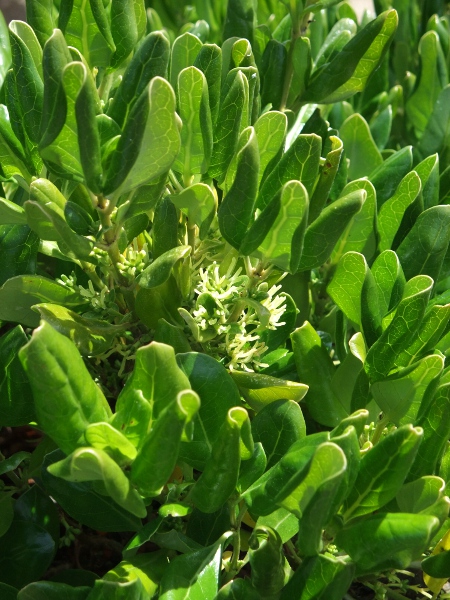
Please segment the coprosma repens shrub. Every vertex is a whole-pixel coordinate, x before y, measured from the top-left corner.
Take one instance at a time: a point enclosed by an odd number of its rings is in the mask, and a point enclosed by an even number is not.
[[[437,597],[450,574],[449,484],[450,476],[450,87],[448,83],[450,32],[446,2],[380,0],[359,20],[347,2],[252,0],[154,0],[27,0],[27,22],[0,23],[0,418],[3,452],[0,464],[0,595],[3,600],[288,600]]]

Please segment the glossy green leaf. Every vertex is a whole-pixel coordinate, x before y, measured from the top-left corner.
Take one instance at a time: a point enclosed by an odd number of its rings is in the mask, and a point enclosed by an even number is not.
[[[350,161],[349,172],[349,176],[351,180],[363,177],[370,173],[383,162],[381,155],[373,139],[368,125],[364,118],[357,112],[348,118],[343,124],[339,130],[339,134],[344,144],[346,154]]]
[[[108,67],[112,54],[115,50],[114,40],[111,35],[110,27],[107,21],[103,3],[96,0],[92,1],[80,0],[62,0],[60,8],[58,27],[63,31],[68,45],[75,47],[86,59],[90,67]]]
[[[358,384],[358,378],[360,375],[367,352],[364,338],[362,332],[358,332],[349,339],[349,351],[333,375],[331,382],[331,388],[334,393],[346,411],[351,413],[352,409],[352,398]],[[345,419],[340,423],[346,423]]]
[[[394,498],[407,476],[423,438],[423,432],[420,427],[414,428],[410,423],[394,431],[382,439],[369,451],[362,458],[359,473],[354,485],[346,501],[344,517],[345,519],[370,513],[382,507]]]
[[[450,307],[448,304],[443,306],[439,305],[432,306],[427,312],[421,324],[418,334],[407,348],[400,353],[396,360],[396,364],[400,366],[406,366],[412,363],[417,357],[428,350],[434,349],[446,330],[450,317]]]
[[[146,20],[145,5],[143,0],[113,0],[111,3],[111,10],[110,14],[111,24],[111,33],[115,46],[115,51],[111,60],[111,65],[116,68],[130,55],[141,38],[145,34],[146,28]]]
[[[39,240],[35,233],[31,231],[27,225],[7,225],[5,226],[0,226],[0,250],[2,257],[2,263],[0,267],[0,284],[4,284],[9,279],[16,276],[28,274],[34,274],[36,270],[37,255],[39,247]]]
[[[271,110],[261,115],[254,125],[256,135],[258,143],[260,158],[260,167],[258,179],[260,183],[266,170],[278,154],[282,146],[285,136],[287,128],[287,120],[285,114],[280,112]]]
[[[315,220],[319,215],[327,201],[343,155],[343,145],[342,140],[335,136],[329,136],[331,148],[327,154],[325,164],[321,167],[320,172],[319,179],[315,188],[310,202],[309,219],[309,223]]]
[[[180,146],[179,119],[175,112],[175,95],[167,81],[160,77],[154,77],[134,105],[125,124],[122,135],[111,159],[105,183],[105,195],[115,191],[116,195],[123,194],[151,181],[163,174],[170,168],[179,151]]]
[[[432,154],[415,166],[415,170],[421,179],[422,187],[422,195],[425,209],[430,208],[438,204],[439,202],[439,156],[436,154]]]
[[[85,435],[88,444],[94,448],[106,452],[114,461],[120,465],[126,465],[134,460],[137,454],[136,448],[130,443],[126,437],[108,423],[94,423],[89,425],[86,430]]]
[[[396,497],[397,502],[401,512],[417,513],[424,512],[432,506],[437,501],[442,497],[445,489],[445,483],[440,477],[430,476],[425,476],[406,484],[400,489]]]
[[[42,79],[42,49],[40,44],[32,27],[23,21],[14,20],[10,22],[9,28],[14,34],[24,42],[30,53],[37,71]]]
[[[388,105],[387,107],[373,117],[370,123],[370,130],[373,138],[377,146],[380,151],[384,149],[388,142],[391,131],[392,123],[392,106]]]
[[[342,559],[333,557],[326,555],[319,555],[312,557],[306,557],[302,562],[301,566],[297,568],[293,576],[283,590],[279,600],[341,600],[344,596],[352,581],[355,569],[353,562],[346,562]]]
[[[411,469],[408,479],[410,481],[426,475],[431,475],[435,474],[437,465],[445,449],[447,441],[450,436],[450,426],[448,420],[445,416],[449,410],[450,402],[450,384],[446,383],[438,387],[436,391],[425,406],[420,408],[418,417],[415,422],[415,426],[423,428],[424,433],[423,440]]]
[[[210,177],[216,178],[220,183],[223,179],[227,169],[237,148],[239,137],[241,130],[242,115],[245,108],[245,103],[248,102],[248,86],[247,79],[239,69],[234,77],[226,95],[221,102],[218,118],[214,133],[214,143],[210,166],[208,173]]]
[[[219,109],[221,81],[222,59],[221,48],[214,44],[204,44],[201,48],[194,61],[193,65],[202,71],[205,75],[208,87],[208,92],[211,117],[214,126],[216,125]]]
[[[184,428],[194,417],[200,406],[200,400],[197,394],[191,390],[186,390],[178,394],[175,402],[163,410],[152,426],[151,430],[144,441],[132,466],[130,474],[130,478],[144,497],[151,497],[159,495],[175,467],[178,456],[179,446]]]
[[[307,229],[305,234],[303,252],[300,262],[299,271],[303,271],[319,267],[322,264],[328,259],[341,235],[356,214],[361,210],[366,198],[366,193],[363,189],[358,189],[339,199],[329,205],[322,211],[320,215]]]
[[[436,517],[428,515],[415,515],[400,513],[381,513],[372,515],[365,519],[352,521],[341,530],[336,537],[336,544],[347,552],[356,564],[356,575],[378,572],[387,569],[404,569],[427,549],[434,534],[439,526],[439,522]],[[361,545],[361,540],[366,541]]]
[[[120,506],[134,515],[141,518],[145,517],[147,513],[144,503],[137,492],[131,485],[129,480],[117,464],[107,453],[100,449],[88,448],[79,448],[66,458],[49,466],[48,470],[50,474],[70,482],[100,482],[106,493]]]
[[[170,69],[170,82],[174,90],[177,90],[178,79],[179,75],[183,69],[194,65],[194,62],[202,48],[202,43],[198,37],[188,32],[186,32],[176,38],[172,47]]]
[[[206,462],[204,470],[189,493],[188,500],[203,512],[208,513],[216,512],[229,498],[236,488],[238,478],[240,461],[241,430],[244,431],[248,415],[245,409],[240,407],[236,407],[229,410],[225,421],[223,422],[217,437],[212,447],[210,456]]]
[[[20,357],[32,388],[38,425],[67,453],[85,444],[84,432],[90,423],[109,420],[110,409],[102,392],[91,378],[74,344],[45,322],[34,333],[32,339],[20,352]],[[44,370],[47,374],[45,378],[41,377]]]
[[[74,587],[65,584],[48,581],[42,581],[40,582],[35,582],[28,585],[20,591],[17,600],[57,600],[63,596],[69,600],[86,600],[91,591],[91,588],[86,586]]]
[[[366,372],[372,382],[383,379],[389,373],[395,362],[397,354],[411,342],[423,318],[433,285],[432,279],[425,275],[420,275],[408,281],[405,287],[403,298],[398,306],[392,321],[369,351],[364,366]]]
[[[262,106],[271,105],[273,109],[278,110],[283,109],[282,105],[284,82],[288,59],[288,54],[285,46],[280,42],[275,39],[270,39],[264,50],[261,61],[261,74],[262,78],[261,101]]]
[[[201,406],[194,420],[195,424],[193,438],[190,442],[181,444],[181,457],[187,462],[197,468],[203,469],[206,459],[210,455],[211,449],[219,434],[220,428],[227,417],[228,411],[241,403],[238,388],[226,371],[217,361],[203,353],[186,353],[177,355],[178,365],[188,378],[193,390],[198,394],[201,400]]]
[[[421,565],[424,572],[428,575],[434,578],[444,579],[448,579],[450,575],[450,551],[448,550],[439,553],[435,555],[432,555],[423,560]]]
[[[371,269],[377,288],[377,296],[380,313],[380,317],[382,318],[399,303],[402,297],[405,284],[405,280],[402,268],[395,252],[390,250],[386,250],[379,255],[373,264]]]
[[[169,563],[167,551],[162,550],[154,552],[143,553],[134,557],[123,560],[113,569],[109,571],[104,577],[104,581],[111,581],[120,582],[140,580],[147,595],[151,598],[156,592],[160,581],[165,569]]]
[[[362,29],[344,47],[322,70],[318,71],[316,77],[312,77],[308,86],[301,98],[301,102],[331,103],[343,100],[358,92],[363,91],[370,76],[380,65],[388,49],[397,28],[398,18],[396,10],[389,10],[379,15],[377,19],[370,22]]]
[[[27,21],[33,29],[42,47],[51,35],[56,27],[54,16],[52,9],[52,4],[51,0],[26,0],[26,15]]]
[[[148,596],[142,583],[138,578],[131,581],[108,581],[103,579],[95,580],[94,586],[89,595],[87,600],[146,600]]]
[[[398,256],[403,268],[406,278],[421,274],[428,275],[436,281],[439,277],[442,264],[449,245],[450,231],[450,207],[441,205],[429,208],[421,213],[410,231],[397,250]]]
[[[415,422],[420,405],[427,388],[442,372],[444,365],[442,357],[437,354],[433,354],[380,381],[375,382],[371,388],[372,395],[386,417],[395,424],[403,424]]]
[[[407,173],[409,173],[412,167],[412,146],[407,146],[396,152],[390,156],[376,169],[369,176],[371,182],[375,188],[376,192],[378,211],[384,202],[388,199],[392,197],[400,182]]]
[[[163,521],[162,517],[158,517],[147,522],[139,531],[128,543],[125,547],[122,553],[124,559],[129,559],[136,555],[139,549],[140,548],[151,539],[152,536],[157,532]]]
[[[359,325],[361,324],[361,295],[364,283],[368,270],[368,265],[363,255],[356,252],[347,252],[340,259],[332,280],[326,289],[332,299],[347,317],[347,318]]]
[[[30,308],[35,304],[43,302],[48,302],[60,304],[64,304],[71,307],[86,304],[85,298],[65,287],[44,277],[32,275],[23,275],[9,279],[0,289],[0,319],[4,321],[20,322],[22,324],[31,327],[36,327],[39,323],[39,316]]]
[[[249,488],[254,482],[262,476],[266,469],[267,463],[267,458],[265,454],[263,446],[260,442],[254,443],[252,456],[241,463],[239,472],[239,476],[237,486],[238,491],[242,492]]]
[[[207,83],[205,76],[198,68],[192,66],[182,70],[178,77],[178,111],[183,123],[181,134],[181,149],[173,167],[178,172],[182,173],[185,181],[189,182],[193,175],[205,173],[208,169],[212,151],[213,141],[213,134]]]
[[[138,282],[141,287],[145,289],[150,289],[161,285],[166,282],[170,275],[172,270],[178,261],[190,254],[191,250],[191,246],[179,246],[172,249],[159,256],[141,273],[138,279]]]
[[[407,174],[400,183],[394,195],[382,205],[378,215],[378,227],[380,239],[379,244],[380,251],[388,250],[392,248],[395,237],[401,226],[407,209],[413,204],[421,191],[421,181],[419,176],[414,170]]]
[[[298,532],[299,526],[297,517],[289,511],[283,508],[279,508],[272,513],[266,516],[260,517],[257,521],[257,525],[260,526],[269,527],[277,531],[280,536],[283,543],[285,543],[293,537]]]
[[[288,181],[297,180],[303,184],[308,194],[311,194],[319,171],[320,158],[321,152],[321,139],[316,134],[306,134],[298,136],[296,140],[271,172],[265,179],[260,189],[256,203],[256,207],[262,210],[267,206],[275,195]]]
[[[170,199],[173,204],[187,214],[189,222],[196,224],[199,228],[199,233],[200,239],[203,239],[207,234],[216,210],[216,202],[212,190],[208,185],[201,183],[197,183],[187,188],[178,194],[171,196]]]
[[[0,592],[2,593],[2,597],[4,597],[4,600],[17,600],[17,598],[18,590],[14,587],[0,582]]]
[[[105,531],[138,531],[141,527],[141,521],[136,517],[116,503],[112,498],[97,491],[90,482],[76,483],[69,482],[50,474],[47,469],[48,466],[64,459],[65,455],[58,450],[47,455],[43,463],[41,477],[45,489],[72,518],[96,530]]]
[[[160,592],[160,596],[161,600],[183,600],[189,598],[195,599],[209,597],[214,599],[218,589],[218,584],[221,566],[222,549],[220,544],[215,544],[202,549],[179,556],[172,561],[166,570],[161,581]]]
[[[173,348],[164,344],[154,342],[146,346],[141,347],[136,353],[136,358],[134,370],[119,396],[116,405],[116,412],[111,422],[113,426],[125,435],[136,448],[141,448],[145,438],[150,430],[152,423],[166,407],[174,403],[179,392],[190,388],[189,380],[177,365]],[[169,379],[167,373],[171,374]]]
[[[101,354],[109,349],[115,336],[124,331],[125,327],[120,325],[111,325],[105,321],[83,317],[76,313],[58,304],[43,303],[35,305],[33,310],[39,313],[41,319],[49,323],[53,328],[72,340],[82,355],[87,356]]]
[[[258,184],[259,162],[258,144],[254,128],[250,127],[243,131],[239,140],[239,150],[237,156],[236,174],[232,185],[222,201],[218,211],[218,218],[220,230],[225,240],[238,250],[250,225],[253,216]]]
[[[233,36],[237,36],[248,39],[253,44],[253,32],[256,25],[256,8],[253,0],[231,0],[228,5],[224,24],[223,39],[224,41]]]
[[[259,600],[260,596],[259,594],[248,580],[245,580],[240,578],[236,578],[228,583],[220,589],[214,600]]]
[[[26,155],[23,146],[12,129],[8,110],[4,105],[0,105],[0,159],[4,176],[11,177],[15,175],[20,175],[28,184],[31,180],[31,174],[34,173],[34,165]]]
[[[346,412],[331,388],[331,380],[334,374],[334,365],[328,353],[319,336],[310,323],[306,322],[294,332],[291,337],[296,367],[302,382],[310,387],[304,401],[311,415],[320,423],[331,427],[335,426],[346,416]]]
[[[293,443],[306,436],[306,427],[302,412],[297,403],[292,400],[278,400],[269,404],[260,410],[252,421],[252,432],[254,441],[262,443],[267,459],[267,468],[271,467],[279,461],[289,449]]]
[[[0,38],[1,42],[0,63],[0,82],[2,86],[4,81],[4,80],[9,68],[10,68],[12,56],[11,55],[11,48],[9,38],[9,31],[8,26],[2,13],[0,17]]]
[[[248,403],[255,411],[259,411],[272,402],[283,399],[298,402],[304,397],[309,388],[304,384],[277,378],[260,373],[253,373],[233,370],[231,373],[233,379],[237,384],[242,394]]]
[[[421,68],[416,87],[406,104],[405,109],[418,138],[423,133],[432,114],[435,103],[441,91],[448,83],[448,78],[444,55],[440,46],[438,35],[433,31],[429,31],[423,35],[419,43],[418,51],[421,61]]]
[[[256,525],[249,539],[249,560],[251,567],[251,579],[253,587],[259,592],[261,598],[270,598],[279,593],[283,586],[285,577],[284,570],[284,558],[282,550],[282,540],[278,533],[273,529],[267,526]]]

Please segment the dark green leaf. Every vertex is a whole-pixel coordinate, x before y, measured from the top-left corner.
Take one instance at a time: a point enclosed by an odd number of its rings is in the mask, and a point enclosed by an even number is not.
[[[42,581],[29,584],[18,593],[17,600],[59,600],[62,596],[68,600],[86,600],[91,591],[91,588],[86,586],[74,587],[61,583],[46,581]]]
[[[379,210],[384,202],[393,195],[400,182],[407,173],[411,170],[412,164],[412,147],[408,146],[396,152],[385,160],[381,165],[370,174],[370,180],[375,188],[377,197],[377,205]]]

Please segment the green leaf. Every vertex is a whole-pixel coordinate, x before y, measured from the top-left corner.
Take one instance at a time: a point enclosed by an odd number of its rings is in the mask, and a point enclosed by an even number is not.
[[[10,493],[6,492],[2,492],[0,495],[0,535],[3,536],[7,532],[13,521],[14,517],[14,501]],[[4,463],[0,463],[2,467]]]
[[[369,269],[366,260],[362,254],[355,252],[346,252],[340,259],[337,265],[336,270],[330,283],[326,289],[331,298],[347,317],[357,325],[361,325],[361,296],[365,280]]]
[[[430,208],[438,204],[439,202],[439,157],[437,154],[433,154],[415,166],[415,170],[421,179],[422,187],[422,195],[425,209]]]
[[[136,458],[137,453],[136,449],[121,432],[114,428],[108,423],[95,423],[88,425],[85,434],[86,439],[89,445],[108,454],[113,460],[121,466],[126,466]]]
[[[237,488],[239,492],[242,492],[249,488],[254,482],[262,476],[266,469],[267,459],[262,444],[258,442],[254,444],[252,456],[248,459],[241,463]]]
[[[442,372],[444,365],[442,357],[434,353],[385,379],[375,382],[371,388],[371,392],[377,404],[389,420],[397,425],[415,422],[420,405],[427,388]]]
[[[445,60],[439,41],[438,35],[433,31],[428,31],[422,37],[419,43],[418,50],[421,61],[421,66],[417,83],[413,92],[406,103],[405,110],[417,137],[420,138],[426,127],[432,114],[436,102],[442,89],[448,84],[448,78]]]
[[[202,512],[195,508],[190,515],[186,531],[187,535],[193,540],[203,546],[207,546],[214,542],[227,531],[231,529],[230,514],[230,510],[226,504],[218,512],[207,514]]]
[[[384,202],[388,199],[392,197],[400,182],[407,173],[409,173],[412,167],[412,147],[408,146],[396,152],[385,160],[381,165],[370,174],[370,180],[376,191],[377,205],[379,210]]]
[[[131,485],[129,480],[115,461],[106,454],[103,450],[91,448],[79,448],[66,458],[49,466],[48,470],[50,474],[70,482],[100,482],[106,493],[120,506],[134,515],[141,518],[145,517],[147,513],[144,503],[137,492]]]
[[[169,62],[170,50],[168,39],[162,32],[157,31],[149,34],[143,41],[135,53],[124,74],[121,82],[108,108],[108,114],[121,128],[126,121],[129,113],[133,106],[152,78],[157,76],[162,77],[166,77]]]
[[[290,181],[283,186],[281,194],[276,196],[267,208],[271,213],[274,202],[279,208],[278,213],[275,219],[271,219],[270,229],[262,242],[258,247],[257,254],[284,271],[295,273],[299,267],[303,246],[303,241],[308,219],[308,195],[304,186],[299,181]],[[263,218],[264,210],[260,217],[254,222],[255,229]]]
[[[299,271],[304,271],[319,267],[328,259],[341,235],[356,214],[361,210],[366,198],[366,194],[365,190],[357,189],[327,206],[321,213],[319,217],[308,227],[305,234],[303,252],[300,262]]]
[[[261,61],[261,68],[260,66],[262,80],[261,99],[262,106],[271,105],[276,111],[282,108],[283,89],[288,59],[288,54],[285,45],[274,39],[270,39],[264,50]]]
[[[248,413],[243,407],[234,407],[228,411],[227,417],[222,424],[217,437],[213,444],[210,457],[207,459],[204,470],[192,488],[187,499],[203,512],[208,513],[216,512],[230,497],[235,490],[237,485],[241,455],[241,436],[245,431],[245,426],[248,422]]]
[[[416,358],[424,353],[428,350],[434,349],[446,330],[450,317],[450,305],[443,306],[437,305],[431,307],[427,312],[422,322],[417,335],[409,346],[400,353],[396,360],[396,364],[400,366],[406,366],[412,363]]]
[[[372,382],[383,379],[389,372],[393,366],[399,352],[411,342],[423,318],[433,285],[432,279],[425,275],[420,275],[408,281],[405,287],[403,299],[398,306],[392,321],[368,352],[364,366],[366,372]]]
[[[289,510],[299,518],[299,536],[297,544],[302,555],[311,556],[319,553],[321,549],[322,530],[332,516],[335,496],[345,473],[347,463],[344,452],[335,444],[327,442],[318,446],[310,462],[307,474],[300,472],[297,477],[293,477],[277,494],[275,500],[280,506]]]
[[[222,548],[220,543],[176,557],[165,570],[160,587],[160,600],[184,600],[188,598],[195,600],[203,598],[215,598],[218,590],[219,577],[221,568]]]
[[[113,417],[111,423],[115,428],[125,435],[136,448],[141,448],[147,435],[151,428],[153,420],[157,418],[164,409],[175,402],[178,393],[190,388],[189,380],[177,365],[173,348],[164,344],[154,342],[140,348],[136,352],[135,366],[132,374],[126,383],[118,398],[116,406],[116,412]]]
[[[90,587],[83,586],[75,587],[61,583],[46,581],[41,581],[39,582],[35,582],[28,585],[20,591],[17,600],[57,600],[63,596],[68,600],[86,600],[91,591]]]
[[[243,372],[233,370],[231,373],[232,379],[236,382],[247,402],[254,410],[258,412],[269,404],[278,400],[291,400],[298,402],[304,397],[308,390],[308,386],[303,384],[274,377],[260,373]]]
[[[171,202],[178,208],[182,210],[188,217],[188,222],[196,224],[199,228],[199,235],[200,239],[205,239],[212,221],[215,215],[216,207],[216,200],[210,186],[202,183],[197,183],[185,189],[180,193],[170,197]]]
[[[295,330],[291,337],[297,371],[302,382],[310,387],[304,401],[309,411],[315,420],[323,425],[334,427],[346,416],[346,412],[331,388],[331,382],[335,369],[332,361],[320,337],[310,323],[306,321],[302,326]]]
[[[250,127],[243,131],[239,140],[239,148],[237,156],[236,174],[232,185],[222,201],[218,211],[218,218],[220,230],[225,240],[238,250],[249,227],[253,214],[258,185],[259,159],[258,144],[254,128]]]
[[[178,78],[182,70],[193,65],[203,45],[198,37],[188,32],[186,32],[176,38],[172,46],[170,68],[170,78],[169,80],[173,89],[177,90]]]
[[[204,44],[195,58],[193,65],[202,71],[205,75],[208,87],[208,91],[210,110],[212,122],[215,127],[219,110],[221,82],[222,60],[222,50],[215,44]]]
[[[401,512],[418,513],[426,511],[442,497],[445,490],[445,481],[439,477],[431,476],[425,476],[402,486],[397,495],[396,500]]]
[[[28,339],[23,330],[20,326],[17,326],[2,336],[0,340],[0,425],[12,427],[26,425],[35,418],[35,412],[32,393],[28,380],[18,357],[18,350],[27,343]]]
[[[386,250],[379,255],[373,264],[371,269],[377,288],[377,295],[380,312],[380,318],[382,318],[392,309],[397,306],[402,297],[405,284],[405,280],[402,268],[395,252],[390,250]]]
[[[384,437],[362,457],[358,476],[352,489],[346,501],[344,519],[364,515],[375,511],[382,507],[395,497],[407,476],[415,458],[424,433],[420,427],[416,428],[409,424],[403,426]]]
[[[39,313],[41,319],[49,323],[53,328],[72,340],[82,355],[87,356],[93,356],[104,353],[110,348],[114,338],[126,329],[126,325],[111,325],[105,321],[83,317],[76,313],[60,305],[47,303],[37,304],[32,309]]]
[[[267,457],[267,468],[271,468],[275,464],[282,458],[289,449],[293,443],[306,436],[306,427],[302,412],[297,403],[292,400],[286,400],[282,399],[270,403],[259,411],[252,421],[252,431],[254,442],[261,442]]]
[[[252,585],[249,580],[245,580],[240,578],[236,578],[228,583],[220,589],[214,600],[259,600],[260,596],[259,594]]]
[[[0,591],[4,600],[17,600],[17,598],[18,590],[15,588],[4,583],[0,583]]]
[[[9,279],[16,276],[28,274],[34,274],[36,270],[36,264],[39,245],[39,238],[25,225],[7,225],[5,226],[0,226],[0,250],[2,257],[2,263],[0,267],[0,284],[2,285]]]
[[[129,559],[136,555],[139,549],[147,542],[151,539],[151,538],[158,530],[163,521],[163,517],[158,517],[147,522],[139,531],[128,543],[125,547],[122,553],[124,559]]]
[[[142,583],[141,580],[137,579],[130,581],[109,581],[102,579],[95,581],[94,586],[89,595],[87,600],[146,600],[148,596]]]
[[[111,581],[120,582],[140,580],[148,597],[152,597],[156,592],[163,573],[168,564],[168,552],[163,550],[152,552],[144,553],[129,559],[122,560],[115,568],[109,571],[104,577],[104,581]]]
[[[404,569],[427,549],[439,525],[439,521],[436,517],[428,515],[415,515],[400,513],[379,513],[362,520],[351,521],[337,534],[335,543],[349,554],[351,558],[356,564],[356,575],[360,575],[382,571],[388,569]],[[365,544],[360,544],[363,539]]]
[[[436,468],[444,452],[448,440],[450,436],[450,425],[445,416],[450,407],[450,384],[446,383],[439,386],[431,398],[429,398],[425,406],[421,406],[415,425],[422,428],[424,432],[423,441],[420,447],[408,478],[410,481],[426,475],[431,475],[436,473]]]
[[[183,123],[181,134],[181,149],[173,168],[183,174],[184,181],[189,182],[194,174],[204,174],[208,169],[211,157],[213,144],[213,134],[207,83],[205,76],[198,68],[192,66],[182,70],[178,77],[178,111]]]
[[[378,227],[380,239],[379,244],[380,251],[388,250],[392,248],[395,237],[401,226],[407,210],[415,201],[421,191],[421,179],[415,171],[412,171],[402,179],[394,195],[382,205],[378,215]]]
[[[377,19],[368,23],[364,28],[359,31],[329,63],[312,77],[308,86],[300,99],[304,102],[327,104],[344,100],[357,92],[363,91],[370,76],[381,64],[396,31],[398,20],[397,11],[389,10],[379,15]]]
[[[347,157],[350,159],[349,176],[351,180],[366,176],[383,163],[383,159],[373,139],[368,125],[364,118],[357,112],[349,117],[341,126],[339,133],[345,148]]]
[[[309,219],[309,223],[313,222],[320,214],[327,201],[339,167],[343,153],[343,145],[342,140],[335,136],[328,137],[331,148],[326,156],[325,164],[321,167],[320,172],[319,179],[315,188],[310,202]]]
[[[380,151],[384,149],[388,142],[392,126],[392,106],[388,105],[387,107],[374,115],[370,122],[370,130],[373,138],[377,146]]]
[[[34,165],[25,154],[23,146],[12,129],[8,110],[4,105],[0,105],[0,158],[2,167],[2,171],[5,177],[12,177],[17,174],[24,179],[27,184],[31,181],[31,174],[35,172]]]
[[[352,581],[354,574],[355,568],[353,563],[347,562],[340,558],[336,558],[326,555],[320,555],[312,557],[306,557],[302,562],[301,566],[297,568],[294,574],[281,593],[280,600],[341,600],[344,596]]]
[[[245,75],[238,69],[226,94],[221,103],[216,125],[214,132],[214,141],[213,150],[208,175],[222,183],[228,167],[236,151],[241,130],[242,115],[246,107],[245,105],[248,100],[248,84]]]
[[[450,576],[450,550],[445,551],[445,550],[435,555],[431,555],[422,561],[421,566],[424,572],[428,575],[435,578],[444,579],[448,579]]]
[[[121,195],[151,181],[168,171],[179,151],[180,146],[179,119],[175,112],[175,95],[167,81],[160,77],[154,77],[134,105],[125,124],[123,132],[113,156],[107,173],[104,192],[108,194],[114,191],[117,196]]]
[[[281,149],[287,130],[287,119],[284,113],[271,110],[261,115],[255,123],[254,126],[258,144],[260,159],[260,168],[258,178],[258,182],[260,183],[266,170],[278,154]]]
[[[85,58],[90,67],[105,67],[109,66],[112,54],[116,50],[106,16],[104,6],[101,0],[62,0],[60,8],[58,27],[63,31],[67,44],[77,49]]]
[[[273,529],[279,534],[283,543],[288,541],[298,532],[299,526],[298,520],[294,514],[283,508],[279,508],[272,513],[266,516],[260,517],[257,521],[257,526],[271,527]]]
[[[397,253],[407,279],[420,274],[428,275],[436,281],[438,280],[440,271],[448,248],[450,236],[450,207],[441,205],[432,207],[422,212],[417,219],[412,228],[397,250]]]
[[[256,8],[254,0],[230,0],[227,6],[227,10],[225,20],[223,34],[223,42],[232,36],[236,36],[248,39],[252,45],[253,41],[253,33],[256,26]]]
[[[44,302],[48,302],[58,304],[63,304],[70,307],[82,305],[86,303],[86,299],[74,291],[51,280],[45,277],[30,275],[22,275],[8,279],[0,289],[0,320],[5,321],[17,322],[30,327],[37,327],[39,323],[39,316],[31,308],[33,305]]]
[[[89,482],[79,483],[72,483],[51,475],[46,468],[52,464],[64,459],[65,455],[59,449],[46,455],[42,467],[41,478],[46,491],[61,507],[72,518],[93,529],[106,532],[111,531],[139,531],[142,521],[120,506],[108,496],[100,493],[94,489],[93,484]]]
[[[9,36],[9,31],[8,26],[2,13],[0,17],[0,49],[1,47],[0,56],[0,85],[3,85],[6,75],[10,67],[12,58],[11,51]]]
[[[130,474],[130,478],[142,495],[146,497],[153,497],[159,495],[174,469],[178,458],[179,447],[184,428],[193,418],[200,408],[200,400],[197,394],[191,390],[186,390],[178,394],[175,402],[171,404],[161,413],[152,426],[151,430],[144,441],[132,466]]]
[[[297,138],[263,182],[259,192],[256,204],[256,208],[263,210],[270,202],[277,192],[288,182],[292,180],[299,180],[304,186],[310,196],[313,190],[319,170],[320,159],[322,142],[320,137],[314,134],[305,134],[297,136]]]
[[[146,28],[146,20],[145,5],[143,0],[113,0],[111,4],[111,11],[110,15],[111,23],[111,33],[115,46],[115,52],[112,57],[111,62],[112,67],[117,68],[132,52],[141,38],[145,34]]]
[[[189,443],[181,442],[180,455],[182,459],[196,468],[202,470],[214,444],[218,437],[220,429],[225,420],[230,409],[241,404],[238,388],[223,366],[210,356],[200,353],[189,352],[177,355],[177,362],[184,374],[188,377],[192,388],[199,396],[201,400],[200,409],[194,419],[194,429],[193,438]]]
[[[284,559],[282,541],[278,533],[270,527],[257,525],[253,530],[249,540],[249,560],[251,568],[251,579],[253,587],[259,592],[261,598],[271,598],[275,595],[279,594],[284,584],[285,575],[284,570]]]
[[[35,67],[41,78],[42,78],[42,49],[34,31],[30,25],[22,21],[15,20],[10,23],[9,28],[17,37],[21,39],[29,51],[33,60]]]
[[[187,256],[191,253],[191,246],[177,246],[159,256],[141,273],[137,280],[141,288],[150,289],[161,285],[167,281],[173,269],[177,262]]]
[[[34,333],[30,342],[22,348],[19,355],[31,385],[33,392],[37,421],[39,425],[67,454],[86,443],[84,433],[88,424],[100,421],[107,421],[111,413],[103,393],[91,378],[74,344],[64,336],[56,331],[48,324],[44,322]],[[46,378],[42,377],[42,372],[46,372]]]
[[[26,13],[27,21],[33,29],[42,47],[51,36],[56,26],[52,9],[52,0],[26,0]]]

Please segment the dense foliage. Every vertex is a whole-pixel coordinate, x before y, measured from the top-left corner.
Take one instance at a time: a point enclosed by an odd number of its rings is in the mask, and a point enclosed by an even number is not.
[[[363,589],[375,598],[437,596],[450,574],[450,365],[450,21],[444,1],[377,0],[375,19],[366,13],[360,22],[346,1],[197,0],[190,4],[168,0],[27,0],[27,22],[0,20],[0,416],[4,440],[17,436],[0,457],[0,595],[3,600],[151,600],[297,600],[358,598]],[[78,549],[85,540],[119,558],[82,569]]]

